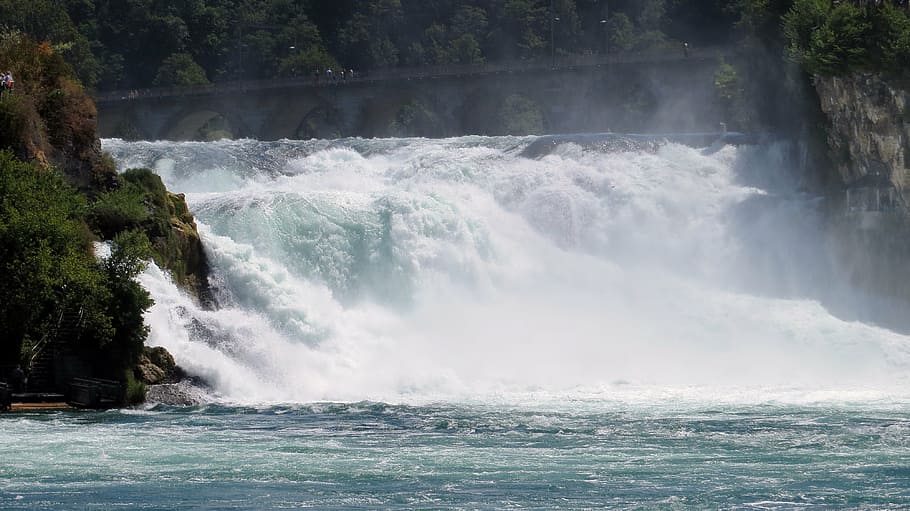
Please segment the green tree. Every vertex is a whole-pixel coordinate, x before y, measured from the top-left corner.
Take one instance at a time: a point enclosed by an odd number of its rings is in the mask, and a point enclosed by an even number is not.
[[[67,187],[60,176],[20,162],[8,151],[0,151],[0,269],[4,276],[0,281],[0,318],[3,359],[8,363],[19,360],[22,344],[42,339],[69,279],[68,273],[85,269],[90,264],[88,240],[76,217],[84,202]]]
[[[830,0],[796,0],[791,7],[782,18],[784,35],[788,42],[788,51],[791,57],[804,61],[809,58],[809,53],[815,30],[826,24],[830,5]],[[757,11],[757,6],[751,7]]]
[[[622,13],[614,13],[609,20],[609,35],[611,48],[622,50],[628,50],[632,48],[635,43],[635,39],[634,26],[628,16]]]
[[[153,84],[157,86],[183,86],[202,85],[210,83],[205,73],[204,69],[193,60],[192,56],[186,53],[178,53],[170,56],[164,60],[158,70]]]
[[[57,2],[49,0],[0,0],[0,23],[4,28],[21,30],[37,41],[49,41],[55,44],[74,68],[81,81],[91,88],[96,84],[101,73],[101,66],[91,50],[91,43],[76,27],[65,10],[61,9]]]
[[[638,25],[642,31],[657,31],[661,29],[662,24],[666,10],[664,0],[642,0],[639,7],[640,11],[638,17]]]
[[[452,18],[451,25],[451,31],[458,37],[462,35],[468,34],[472,35],[475,39],[480,39],[485,35],[488,24],[487,12],[483,8],[467,5],[459,7]]]
[[[514,94],[505,98],[502,106],[499,112],[499,123],[504,134],[520,135],[537,134],[542,133],[544,128],[543,115],[541,108],[536,102],[522,95]]]
[[[138,361],[150,328],[145,325],[143,315],[154,303],[149,294],[135,279],[146,267],[146,262],[151,256],[151,248],[147,237],[139,231],[125,231],[114,237],[110,256],[102,261],[101,268],[106,278],[106,285],[110,298],[107,304],[107,313],[110,317],[114,332],[110,342],[101,346],[102,363],[96,371],[110,377],[120,379],[126,371],[134,366]]]
[[[789,53],[805,64],[811,72],[823,74],[836,74],[869,67],[870,44],[875,44],[880,35],[872,33],[872,26],[866,16],[867,10],[847,2],[838,3],[832,7],[822,0],[797,0],[784,18],[784,31],[790,41]]]
[[[480,46],[472,34],[464,34],[450,42],[452,43],[448,55],[448,61],[454,63],[479,65],[485,62]]]
[[[402,32],[401,28],[403,16],[400,0],[365,0],[356,4],[354,11],[347,22],[343,25],[339,33],[339,40],[342,52],[341,61],[347,67],[353,67],[358,69],[393,66],[399,63],[399,51],[396,42]]]
[[[510,21],[505,27],[515,38],[520,57],[530,57],[549,47],[549,38],[545,36],[549,29],[547,10],[543,3],[533,0],[506,0],[504,7],[505,19]]]
[[[910,66],[910,13],[904,8],[899,8],[890,3],[885,3],[877,9],[871,10],[871,30],[873,34],[878,34],[878,44],[871,45],[870,52],[871,61],[877,63],[879,68],[891,74],[900,75],[906,73]]]

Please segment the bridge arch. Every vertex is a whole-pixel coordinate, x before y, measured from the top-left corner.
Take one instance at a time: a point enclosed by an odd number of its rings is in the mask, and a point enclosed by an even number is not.
[[[241,117],[226,111],[204,108],[188,108],[175,115],[162,131],[159,138],[174,140],[214,140],[222,138],[241,138],[249,136],[251,131]]]

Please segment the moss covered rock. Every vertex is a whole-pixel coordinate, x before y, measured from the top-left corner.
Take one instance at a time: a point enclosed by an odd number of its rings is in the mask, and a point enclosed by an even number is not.
[[[148,169],[130,169],[121,174],[121,185],[117,189],[101,194],[92,206],[90,217],[95,227],[104,238],[109,239],[119,232],[136,229],[145,233],[151,242],[154,259],[159,266],[170,270],[175,281],[193,293],[204,302],[208,299],[207,275],[208,269],[207,261],[194,219],[186,204],[184,195],[170,193],[165,187],[159,176]]]
[[[154,385],[168,383],[174,383],[183,378],[184,374],[182,370],[177,365],[172,355],[163,347],[146,347],[144,352],[134,371],[134,375],[137,380],[147,385]]]

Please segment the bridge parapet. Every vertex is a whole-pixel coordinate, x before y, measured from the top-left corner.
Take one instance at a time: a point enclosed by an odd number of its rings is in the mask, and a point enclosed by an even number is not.
[[[683,132],[710,131],[724,120],[713,83],[719,60],[738,56],[737,47],[717,47],[674,51],[613,53],[609,55],[562,56],[553,61],[546,59],[490,64],[381,69],[339,77],[328,83],[324,76],[221,83],[202,86],[107,92],[97,96],[100,136],[134,139],[207,140],[222,138],[280,139],[403,136],[435,136],[597,132]]]
[[[337,77],[330,82],[322,75],[317,81],[312,77],[301,77],[227,82],[205,85],[109,91],[96,94],[94,100],[98,103],[110,103],[148,98],[160,98],[207,95],[212,96],[291,88],[343,86],[347,84],[484,75],[504,73],[523,73],[549,71],[563,71],[584,68],[593,68],[614,65],[691,61],[695,62],[714,61],[737,56],[738,47],[719,46],[696,49],[690,48],[687,54],[670,50],[660,50],[583,55],[562,55],[554,59],[542,58],[501,63],[476,65],[447,65],[393,68],[384,68],[356,73],[353,77],[347,76],[343,80]]]

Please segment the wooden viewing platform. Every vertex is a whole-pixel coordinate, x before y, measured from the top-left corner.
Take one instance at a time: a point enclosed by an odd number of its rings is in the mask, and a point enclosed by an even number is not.
[[[10,412],[48,411],[53,410],[65,410],[74,409],[74,407],[64,401],[52,402],[14,402],[11,403]]]
[[[70,381],[68,393],[64,394],[53,392],[14,392],[5,383],[0,383],[0,412],[7,411],[16,412],[46,410],[58,410],[80,408],[102,409],[122,406],[124,402],[124,387],[120,382],[94,378],[75,378]]]

